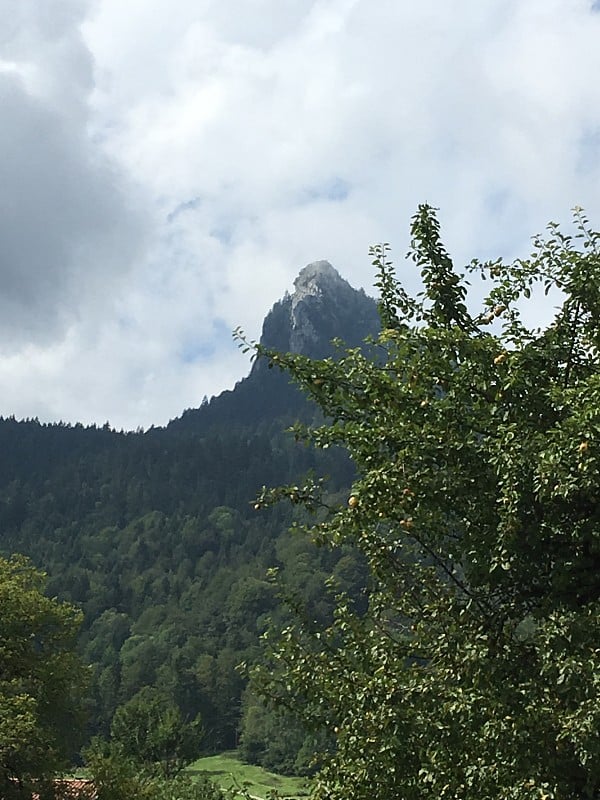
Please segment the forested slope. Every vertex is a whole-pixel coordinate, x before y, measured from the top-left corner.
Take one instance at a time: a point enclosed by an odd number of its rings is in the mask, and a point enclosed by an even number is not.
[[[324,583],[333,574],[342,589],[358,593],[363,573],[358,559],[349,552],[324,553],[287,533],[293,519],[292,506],[256,513],[253,501],[261,486],[293,482],[310,470],[330,476],[329,492],[343,492],[352,479],[352,466],[341,450],[313,451],[284,431],[297,418],[309,423],[317,412],[279,371],[257,362],[248,376],[231,391],[186,413],[166,427],[132,433],[68,424],[45,425],[35,421],[0,420],[0,551],[25,553],[49,574],[48,593],[81,605],[85,615],[80,645],[84,658],[93,665],[91,732],[107,732],[115,709],[136,695],[145,685],[157,686],[174,699],[187,719],[202,718],[205,749],[228,748],[237,744],[245,679],[236,669],[240,661],[257,658],[259,637],[270,615],[283,614],[265,572],[278,565],[292,592],[303,598],[315,619],[326,619],[333,607]],[[324,356],[331,352],[329,341],[334,333],[353,346],[377,329],[375,302],[350,288],[330,266],[321,264],[305,269],[296,283],[296,291],[277,304],[265,321],[263,341]]]

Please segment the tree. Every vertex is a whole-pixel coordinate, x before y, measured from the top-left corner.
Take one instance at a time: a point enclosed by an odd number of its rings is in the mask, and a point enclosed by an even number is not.
[[[85,752],[86,766],[91,776],[99,800],[175,800],[226,800],[226,794],[217,787],[207,776],[199,775],[193,777],[187,776],[183,773],[175,776],[167,776],[163,772],[141,764],[137,761],[128,757],[121,748],[96,738]]]
[[[173,701],[159,690],[153,687],[146,686],[127,702],[116,710],[111,727],[111,739],[122,751],[125,756],[134,760],[149,765],[158,765],[165,775],[171,775],[180,770],[182,766],[198,754],[201,735],[201,729],[199,717],[192,723],[185,722],[179,709]]]
[[[592,231],[581,209],[574,210],[575,235],[566,235],[553,223],[546,237],[535,237],[532,257],[511,263],[473,261],[466,269],[480,294],[491,284],[478,310],[472,312],[467,280],[457,272],[440,239],[435,210],[423,204],[412,220],[410,258],[420,271],[423,290],[412,297],[394,276],[387,243],[373,249],[383,329],[371,351],[354,348],[338,359],[317,360],[269,351],[251,342],[260,355],[290,373],[320,406],[330,422],[320,428],[295,432],[324,448],[339,443],[347,448],[358,470],[346,507],[333,508],[309,530],[317,544],[354,546],[369,565],[369,609],[363,614],[341,595],[333,624],[321,630],[311,618],[299,619],[273,643],[268,667],[262,673],[263,691],[315,727],[335,733],[337,748],[315,790],[318,798],[454,798],[464,800],[494,798],[575,800],[600,796],[600,313],[600,234]],[[317,482],[262,491],[257,507],[285,497],[316,511],[325,505]],[[547,295],[558,305],[549,326],[530,330],[522,319],[529,306],[547,312]]]
[[[16,788],[26,788],[49,779],[57,772],[67,767],[79,744],[83,718],[82,712],[86,672],[74,652],[76,635],[81,621],[81,614],[74,607],[44,596],[43,592],[45,576],[22,557],[15,556],[10,559],[0,558],[0,796],[9,797]]]
[[[241,758],[247,763],[260,765],[273,772],[290,775],[305,776],[314,774],[317,758],[332,744],[322,736],[318,740],[303,729],[296,716],[268,707],[253,695],[250,688],[245,694],[238,752]]]

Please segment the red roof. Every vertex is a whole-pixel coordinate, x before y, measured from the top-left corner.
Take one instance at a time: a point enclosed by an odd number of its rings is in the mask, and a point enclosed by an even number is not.
[[[78,779],[66,778],[64,779],[58,779],[54,781],[57,800],[97,800],[97,792],[91,780],[85,779]],[[39,800],[39,796],[35,793],[31,795],[31,800]]]

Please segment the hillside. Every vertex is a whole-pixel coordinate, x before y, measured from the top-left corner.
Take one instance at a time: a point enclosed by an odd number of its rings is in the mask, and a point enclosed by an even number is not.
[[[245,680],[235,668],[241,660],[254,661],[269,616],[281,616],[279,602],[265,576],[268,567],[278,565],[292,592],[302,597],[316,619],[325,619],[332,610],[323,582],[334,573],[341,587],[355,593],[362,582],[362,568],[352,553],[323,553],[287,533],[293,518],[287,507],[256,513],[252,501],[261,486],[295,481],[309,470],[331,476],[329,490],[334,498],[351,480],[352,468],[345,455],[332,449],[316,453],[283,432],[296,419],[310,421],[316,412],[284,375],[257,361],[235,388],[172,421],[167,427],[132,433],[75,424],[44,425],[36,421],[0,420],[0,548],[3,553],[22,552],[49,573],[49,593],[79,603],[86,614],[80,644],[83,656],[94,665],[92,731],[107,732],[114,710],[147,685],[159,686],[175,700],[188,720],[201,716],[206,751],[236,746]],[[334,335],[354,346],[378,329],[376,302],[350,287],[326,261],[302,269],[293,289],[265,317],[261,341],[268,346],[321,357],[331,354]]]

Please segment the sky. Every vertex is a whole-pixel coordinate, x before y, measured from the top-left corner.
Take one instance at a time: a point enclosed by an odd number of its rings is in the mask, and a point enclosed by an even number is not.
[[[129,430],[162,424],[232,385],[249,371],[248,356],[240,354],[230,334],[238,326],[257,339],[265,315],[307,263],[326,258],[354,285],[374,294],[369,245],[389,241],[401,276],[409,288],[414,277],[404,259],[411,216],[423,201],[438,207],[444,240],[458,265],[478,258],[514,258],[529,253],[530,239],[552,219],[568,225],[573,205],[581,205],[600,229],[600,3],[589,0],[419,0],[5,0],[0,4],[0,415],[101,424]]]

